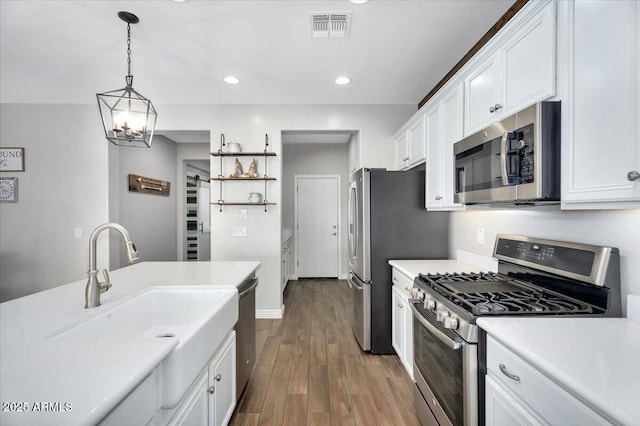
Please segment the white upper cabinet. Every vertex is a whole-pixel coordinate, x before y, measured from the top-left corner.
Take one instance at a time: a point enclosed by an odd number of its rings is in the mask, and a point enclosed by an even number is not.
[[[496,42],[497,49],[477,65],[471,65],[464,81],[465,107],[464,134],[469,135],[500,119],[536,102],[553,96],[555,91],[555,1],[534,2],[524,18],[516,19],[504,31]]]
[[[640,138],[640,3],[635,1],[592,1],[588,2],[561,2],[559,13],[559,63],[565,76],[566,93],[562,106],[563,121],[562,126],[563,147],[562,154],[562,209],[597,209],[640,208]]]
[[[408,137],[407,132],[405,128],[404,128],[394,136],[394,150],[395,156],[394,165],[396,170],[401,170],[405,169],[408,165],[409,159],[409,152]]]
[[[425,123],[424,115],[420,114],[411,124],[408,129],[409,157],[409,168],[425,161],[426,156]]]
[[[396,170],[405,170],[415,166],[424,162],[426,155],[426,150],[425,119],[424,114],[420,113],[415,115],[398,131],[394,137],[394,144],[395,160],[394,165]]]
[[[454,203],[454,196],[455,188],[453,144],[462,138],[463,119],[463,94],[462,83],[450,88],[442,97],[435,100],[426,114],[427,138],[427,157],[426,190],[426,209],[431,210],[455,210],[463,208],[462,204]]]

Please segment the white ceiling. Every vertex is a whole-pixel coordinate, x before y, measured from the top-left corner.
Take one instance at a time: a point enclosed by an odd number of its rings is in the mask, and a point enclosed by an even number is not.
[[[167,0],[111,1],[88,0],[70,1],[53,0],[37,1],[0,0],[0,103],[94,103],[96,93],[124,87],[126,71],[126,24],[117,17],[117,11],[126,10],[138,15],[140,23],[132,26],[132,72],[136,89],[156,104],[179,103],[364,104],[417,104],[512,4],[514,0],[409,0],[372,0],[362,5],[353,4],[346,0],[326,1],[219,1],[191,0],[181,4]],[[310,37],[309,12],[353,11],[349,39],[315,39]],[[230,74],[237,76],[242,82],[234,87],[223,83],[221,78]],[[347,75],[353,80],[349,86],[338,86],[332,81],[339,75]]]

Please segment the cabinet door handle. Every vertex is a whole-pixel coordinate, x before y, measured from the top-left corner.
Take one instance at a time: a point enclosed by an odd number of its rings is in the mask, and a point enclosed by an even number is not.
[[[215,392],[215,388],[214,386],[210,386],[207,390],[207,393],[212,394]]]
[[[398,308],[402,309],[403,307],[404,306],[400,303],[397,304]]]
[[[496,103],[494,107],[494,110],[497,111],[502,108],[502,105],[497,103]]]
[[[436,201],[437,200],[441,200],[442,198],[442,196],[438,195],[434,197]]]
[[[215,381],[219,382],[221,379],[221,374],[218,374],[214,377]]]
[[[499,364],[500,371],[506,376],[515,381],[520,381],[520,377],[507,371],[506,366],[503,364]]]
[[[494,106],[493,106],[489,108],[489,112],[492,113],[496,111],[494,110],[496,110]]]
[[[627,173],[627,179],[630,181],[634,181],[640,178],[640,172],[634,170]]]

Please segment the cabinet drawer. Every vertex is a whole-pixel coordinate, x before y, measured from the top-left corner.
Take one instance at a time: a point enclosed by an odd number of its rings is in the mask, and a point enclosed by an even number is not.
[[[409,291],[413,286],[413,280],[394,268],[392,270],[392,281],[393,285],[397,287],[408,295]]]
[[[567,424],[568,419],[571,424],[610,424],[577,399],[494,339],[487,336],[487,375],[502,384],[516,395],[537,414],[551,424]],[[509,378],[508,374],[515,376]]]

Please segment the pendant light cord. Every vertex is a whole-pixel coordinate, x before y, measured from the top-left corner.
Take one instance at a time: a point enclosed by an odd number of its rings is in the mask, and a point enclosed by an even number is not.
[[[131,74],[131,46],[130,27],[130,23],[127,23],[127,65],[128,73],[126,77],[127,86],[131,87],[132,85],[133,76]]]

